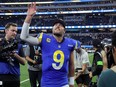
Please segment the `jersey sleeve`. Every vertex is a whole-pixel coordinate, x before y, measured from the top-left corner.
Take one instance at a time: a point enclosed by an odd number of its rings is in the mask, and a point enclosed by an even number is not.
[[[40,44],[42,43],[42,39],[44,34],[42,33],[40,33],[40,35],[39,33],[37,37]]]

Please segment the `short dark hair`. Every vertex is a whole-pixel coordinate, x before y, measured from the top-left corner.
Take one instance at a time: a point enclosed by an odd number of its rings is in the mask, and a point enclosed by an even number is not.
[[[101,48],[102,47],[101,42],[99,39],[93,39],[93,43],[92,41],[94,47],[97,48]]]
[[[116,48],[116,32],[115,30],[112,34],[112,46],[115,46]]]
[[[11,26],[17,27],[17,24],[12,22],[10,22],[5,25],[5,29],[7,29]]]

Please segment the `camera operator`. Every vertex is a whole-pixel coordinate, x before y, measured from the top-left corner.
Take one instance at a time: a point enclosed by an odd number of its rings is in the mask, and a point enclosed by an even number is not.
[[[89,75],[91,79],[92,77],[97,75],[99,78],[100,73],[101,75],[102,70],[106,70],[107,68],[107,57],[105,52],[102,47],[101,42],[99,39],[94,39],[93,42],[93,46],[95,50],[94,55],[94,56],[92,64],[93,69],[92,70]]]
[[[102,72],[98,82],[98,86],[96,87],[115,87],[116,85],[116,31],[114,31],[112,35],[112,52],[115,65],[111,68],[106,70],[107,71]]]
[[[5,26],[5,36],[0,42],[0,49],[1,47],[0,52],[0,87],[20,87],[20,64],[25,65],[25,61],[26,63],[24,56],[23,50],[22,48],[22,44],[18,44],[18,43],[15,38],[16,38],[17,32],[17,24],[13,23],[7,23]]]
[[[110,38],[106,38],[101,41],[103,42],[101,42],[105,51],[107,56],[108,68],[110,68],[115,64],[114,61],[112,51],[112,43],[111,45],[112,41]]]

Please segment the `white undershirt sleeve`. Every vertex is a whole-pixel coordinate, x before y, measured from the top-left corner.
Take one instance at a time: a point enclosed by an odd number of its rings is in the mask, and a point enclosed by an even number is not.
[[[23,23],[25,24],[23,24],[21,33],[20,38],[24,41],[25,41],[30,44],[34,45],[38,45],[39,43],[39,41],[37,37],[29,36],[29,25],[31,25],[25,22]]]

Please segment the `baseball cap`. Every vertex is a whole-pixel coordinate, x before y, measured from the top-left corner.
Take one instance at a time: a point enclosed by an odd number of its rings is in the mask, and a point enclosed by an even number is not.
[[[81,47],[81,43],[78,39],[76,42],[76,49],[80,49]]]
[[[61,19],[55,19],[53,23],[53,27],[56,23],[60,23],[65,29],[65,22]]]

